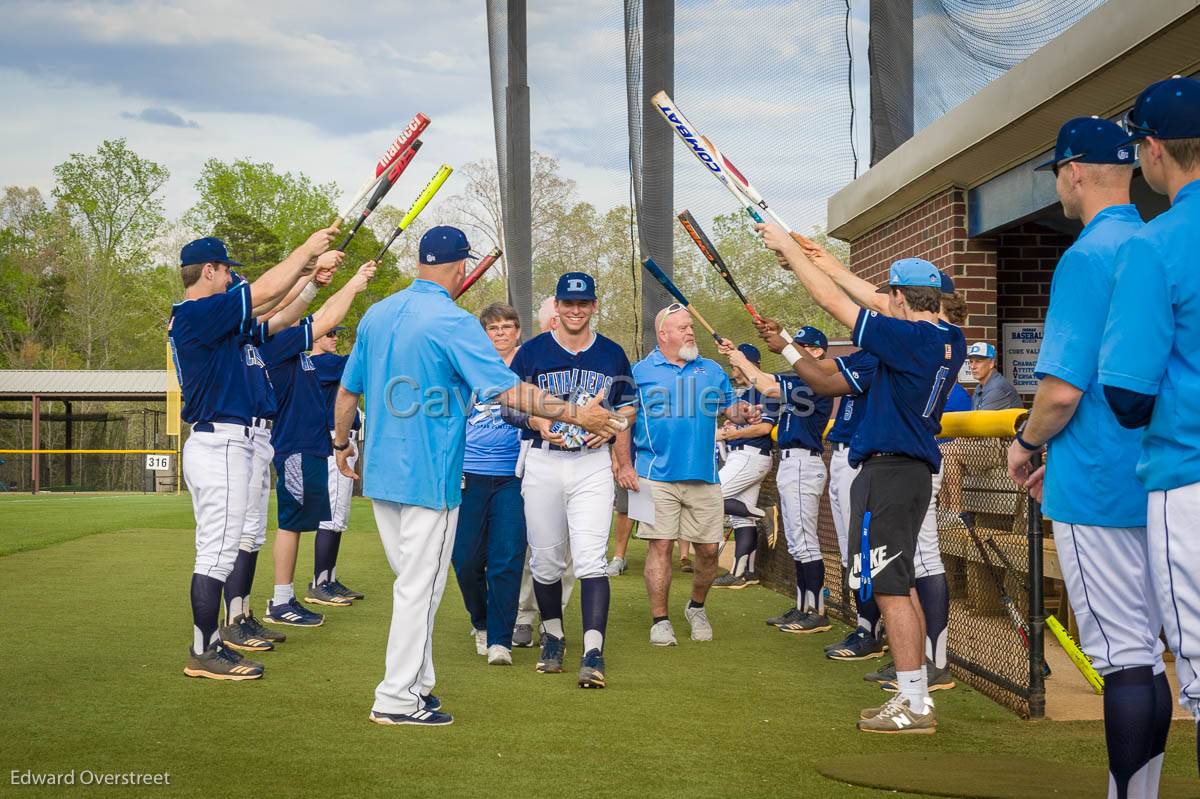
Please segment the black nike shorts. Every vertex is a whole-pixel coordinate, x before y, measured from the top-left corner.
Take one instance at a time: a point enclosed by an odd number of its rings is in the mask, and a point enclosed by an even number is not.
[[[864,462],[851,487],[850,496],[851,507],[848,551],[850,558],[849,587],[856,592],[860,588],[862,567],[862,534],[866,512],[871,511],[868,535],[870,554],[870,571],[874,593],[884,595],[907,595],[915,585],[914,558],[918,536],[932,495],[932,474],[928,464],[921,460],[899,455],[874,456]]]

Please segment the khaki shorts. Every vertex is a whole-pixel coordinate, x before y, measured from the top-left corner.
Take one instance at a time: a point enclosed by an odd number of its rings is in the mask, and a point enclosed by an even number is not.
[[[650,488],[654,501],[655,525],[650,525],[643,523],[639,525],[638,537],[642,539],[680,539],[699,544],[714,544],[722,541],[724,529],[724,506],[720,484],[697,481],[662,482],[639,478],[641,489]]]

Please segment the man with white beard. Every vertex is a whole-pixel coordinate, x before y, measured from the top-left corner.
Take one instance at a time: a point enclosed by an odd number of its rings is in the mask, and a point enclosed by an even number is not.
[[[740,424],[757,424],[762,414],[747,403],[736,399],[728,376],[719,364],[699,356],[691,316],[685,307],[676,302],[659,312],[655,319],[658,347],[632,368],[640,409],[634,427],[636,478],[629,490],[649,493],[653,509],[653,522],[643,519],[637,535],[649,543],[644,571],[652,618],[650,643],[661,647],[677,644],[668,611],[673,541],[688,541],[694,546],[695,560],[691,596],[684,610],[693,641],[711,641],[713,632],[703,604],[716,572],[718,546],[723,536],[724,506],[714,453],[718,416]]]

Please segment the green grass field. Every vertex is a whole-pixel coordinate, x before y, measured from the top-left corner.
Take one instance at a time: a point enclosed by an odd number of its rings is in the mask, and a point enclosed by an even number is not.
[[[634,544],[631,572],[613,581],[613,607],[607,642],[609,689],[582,692],[571,674],[537,675],[535,650],[516,650],[514,668],[489,667],[474,652],[467,619],[452,578],[440,611],[435,646],[439,693],[456,724],[442,729],[382,728],[366,721],[381,669],[390,612],[390,577],[367,502],[357,501],[341,553],[339,574],[369,597],[349,608],[329,609],[324,628],[288,629],[289,641],[264,656],[268,674],[258,684],[190,680],[181,673],[191,633],[187,595],[193,548],[188,497],[0,495],[0,684],[0,795],[63,796],[64,788],[10,787],[10,771],[170,772],[171,788],[90,788],[91,793],[171,793],[187,796],[730,796],[882,797],[907,795],[847,786],[820,776],[814,766],[836,755],[877,753],[921,751],[1017,755],[1102,768],[1105,752],[1099,723],[1023,722],[967,687],[937,694],[940,728],[936,736],[870,736],[854,731],[858,709],[882,702],[882,692],[859,679],[865,667],[824,660],[820,647],[835,635],[791,636],[766,628],[761,619],[782,610],[788,599],[762,588],[712,594],[709,605],[717,640],[701,645],[688,640],[680,611],[688,589],[677,574],[672,605],[681,646],[658,650],[646,642],[649,622],[640,574],[642,549]],[[1194,776],[1194,729],[1185,721],[1172,730],[1166,773]],[[254,603],[261,613],[271,584],[269,548],[258,571]],[[568,657],[578,658],[578,615],[568,621]],[[297,571],[301,582],[312,564],[308,538]]]

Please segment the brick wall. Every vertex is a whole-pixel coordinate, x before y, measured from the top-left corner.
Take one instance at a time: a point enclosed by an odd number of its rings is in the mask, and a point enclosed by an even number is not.
[[[998,324],[1009,322],[1043,322],[1048,305],[1050,285],[1056,265],[1062,254],[1074,242],[1074,237],[1031,222],[997,235],[997,249],[998,257],[997,280],[999,294],[997,308]]]

